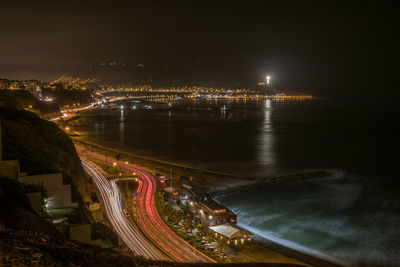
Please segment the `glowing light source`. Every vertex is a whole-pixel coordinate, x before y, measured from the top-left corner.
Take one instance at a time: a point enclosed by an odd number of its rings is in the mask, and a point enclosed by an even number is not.
[[[266,81],[267,79],[267,84],[271,83],[270,82],[271,77],[268,75],[267,74]]]

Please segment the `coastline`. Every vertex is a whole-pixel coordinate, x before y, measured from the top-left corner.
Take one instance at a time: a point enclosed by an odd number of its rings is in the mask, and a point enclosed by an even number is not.
[[[95,149],[107,153],[121,154],[124,160],[134,159],[134,164],[150,172],[160,172],[164,174],[168,174],[168,167],[180,168],[180,170],[174,169],[174,174],[183,173],[187,175],[194,173],[201,179],[205,179],[205,181],[200,181],[199,186],[207,186],[211,189],[210,193],[213,197],[224,194],[237,193],[247,190],[258,188],[262,186],[270,186],[288,182],[300,182],[306,180],[331,176],[334,172],[325,170],[304,170],[298,173],[292,173],[274,176],[261,179],[246,179],[236,176],[231,177],[231,175],[204,170],[201,174],[197,169],[177,164],[169,166],[167,162],[151,159],[116,149],[105,147],[92,142],[88,142],[71,138],[74,142],[76,146],[82,146],[86,149]],[[340,266],[337,264],[320,258],[288,247],[268,239],[257,234],[255,240],[257,244],[277,253],[293,259],[299,260],[307,264],[319,266]],[[209,182],[217,177],[223,180],[224,187],[219,183]],[[114,158],[110,155],[108,155],[110,159]]]
[[[109,160],[115,160],[115,155],[121,155],[121,160],[125,161],[126,160],[143,169],[152,173],[158,173],[167,176],[179,177],[182,176],[188,177],[192,176],[197,186],[217,189],[222,190],[232,187],[235,187],[253,183],[259,179],[253,178],[249,178],[227,173],[226,173],[194,167],[182,164],[165,161],[140,155],[115,148],[112,148],[79,138],[73,136],[69,136],[75,145],[81,146],[85,149],[103,151],[107,156]]]
[[[278,175],[268,177],[257,180],[252,183],[241,185],[235,187],[231,187],[219,190],[211,190],[210,194],[214,197],[222,195],[237,194],[245,191],[252,190],[259,190],[263,188],[282,184],[287,183],[295,183],[313,179],[325,178],[330,177],[335,174],[333,170],[317,169],[312,169],[308,170],[299,170],[298,172],[294,172]]]
[[[341,266],[346,266],[346,263],[339,262],[334,259],[324,259],[324,257],[320,257],[311,253],[306,253],[289,247],[279,243],[280,242],[273,241],[254,232],[254,230],[247,227],[239,224],[239,226],[247,230],[252,232],[254,235],[254,240],[261,246],[266,247],[269,249],[279,253],[288,257],[294,258],[301,261],[314,266],[324,266],[328,267]]]

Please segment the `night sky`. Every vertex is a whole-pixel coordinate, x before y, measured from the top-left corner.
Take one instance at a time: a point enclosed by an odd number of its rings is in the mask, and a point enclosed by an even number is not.
[[[106,82],[123,82],[149,79],[209,82],[243,85],[254,83],[263,79],[267,73],[272,74],[274,87],[307,92],[322,96],[380,95],[397,91],[398,61],[398,6],[395,2],[371,1],[348,2],[326,1],[135,1],[125,2],[109,1],[105,3],[80,1],[50,1],[0,1],[0,78],[23,79],[35,78],[50,81],[64,73],[79,76],[99,77]]]

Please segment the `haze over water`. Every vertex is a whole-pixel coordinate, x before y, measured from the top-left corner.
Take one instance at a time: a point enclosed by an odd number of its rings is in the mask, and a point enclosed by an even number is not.
[[[195,102],[196,105],[219,108],[226,104],[231,112],[179,112],[136,110],[128,109],[133,104],[125,103],[124,111],[95,110],[85,113],[81,119],[75,121],[76,129],[97,142],[143,155],[197,167],[232,173],[247,177],[264,177],[274,173],[285,172],[305,168],[326,168],[339,170],[339,177],[310,181],[300,184],[287,184],[234,195],[219,197],[220,201],[238,213],[239,224],[262,236],[306,252],[330,257],[350,263],[373,261],[393,264],[399,262],[400,218],[399,214],[388,209],[382,209],[380,204],[381,196],[374,193],[375,184],[384,188],[391,184],[398,184],[392,176],[396,168],[396,159],[392,157],[391,144],[396,138],[394,126],[386,121],[379,110],[369,109],[345,109],[323,100],[307,102],[273,102],[269,101],[240,103],[230,102]],[[179,105],[195,105],[182,101]]]

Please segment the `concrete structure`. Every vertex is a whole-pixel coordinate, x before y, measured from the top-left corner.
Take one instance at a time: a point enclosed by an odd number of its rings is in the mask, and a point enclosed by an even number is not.
[[[229,210],[228,209],[211,198],[206,198],[206,199],[199,203],[198,205],[200,209],[205,215],[200,217],[202,223],[205,223],[209,225],[216,225],[226,223],[231,223],[236,224],[237,222],[237,214]]]
[[[2,153],[0,151],[0,175],[2,177],[17,179],[20,183],[28,185],[38,185],[42,184],[47,192],[48,197],[47,201],[46,208],[50,209],[71,207],[75,208],[79,205],[76,203],[72,203],[71,194],[71,185],[64,185],[62,173],[47,174],[39,175],[27,176],[26,173],[20,173],[20,168],[18,160],[11,160],[3,161],[1,157]],[[0,125],[0,150],[2,151],[1,128],[1,122]]]
[[[228,210],[224,206],[218,203],[214,200],[211,198],[205,198],[199,205],[207,212],[214,215],[226,212]]]
[[[36,192],[32,193],[28,193],[26,194],[27,196],[30,201],[32,207],[37,214],[41,215],[42,213],[42,206],[41,193],[39,192]]]
[[[236,244],[238,240],[242,243],[247,239],[248,239],[251,234],[250,232],[240,229],[233,225],[228,223],[220,225],[210,227],[208,228],[215,232],[215,237],[220,237],[220,239],[225,239],[229,241],[236,240]]]
[[[8,178],[19,179],[20,177],[20,171],[19,164],[17,160],[8,160],[6,161],[0,161],[0,176]]]
[[[69,227],[69,238],[84,243],[97,246],[104,248],[110,248],[117,247],[119,244],[118,236],[114,232],[104,225],[100,223],[95,223],[91,224],[74,225]]]
[[[71,185],[63,185],[63,178],[62,173],[55,173],[53,174],[48,174],[29,176],[21,176],[19,181],[24,184],[43,184],[44,188],[46,189],[48,197],[46,205],[47,209],[63,208],[70,207],[77,207],[77,203],[72,203],[71,196]]]
[[[11,160],[3,161],[2,158],[2,137],[1,130],[2,132],[1,121],[0,124],[0,176],[8,178],[19,179],[20,175],[20,171],[19,164],[17,160]]]
[[[90,224],[82,224],[84,225],[80,225],[70,226],[69,231],[69,235],[72,240],[80,241],[80,242],[97,246],[101,247],[102,243],[102,239],[92,239],[92,225]]]

